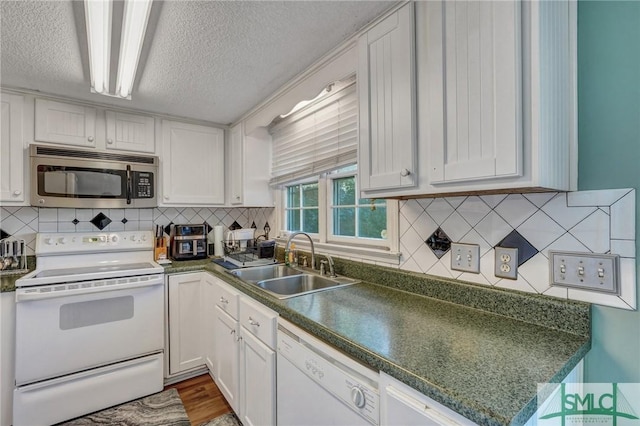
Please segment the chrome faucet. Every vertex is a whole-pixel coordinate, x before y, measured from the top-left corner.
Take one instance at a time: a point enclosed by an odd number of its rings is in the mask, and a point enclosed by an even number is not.
[[[315,269],[315,253],[314,244],[312,238],[306,233],[301,231],[297,231],[290,234],[285,246],[285,252],[289,252],[288,251],[290,247],[290,244],[293,238],[298,235],[303,235],[307,237],[309,239],[311,248],[311,265],[310,265],[312,270]]]

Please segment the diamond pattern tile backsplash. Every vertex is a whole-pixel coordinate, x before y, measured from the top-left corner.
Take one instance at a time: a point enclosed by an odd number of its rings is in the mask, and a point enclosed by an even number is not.
[[[468,281],[481,284],[543,294],[552,296],[606,304],[627,309],[635,305],[636,268],[635,263],[635,189],[616,189],[612,190],[555,193],[511,194],[409,200],[400,202],[400,269]],[[548,256],[548,250],[555,250],[594,253],[613,253],[621,256],[621,280],[623,291],[622,296],[610,296],[578,290],[550,286]],[[451,255],[448,249],[443,253],[444,247],[439,238],[436,245],[435,234],[445,235],[453,242],[480,244],[480,274],[465,273],[450,269]],[[516,281],[494,276],[494,246],[520,247],[523,252]]]
[[[146,230],[152,231],[155,225],[167,226],[171,223],[181,224],[190,223],[201,224],[206,222],[211,226],[222,225],[228,228],[235,223],[248,228],[255,222],[258,231],[262,230],[267,222],[275,223],[273,216],[275,208],[160,208],[138,209],[78,209],[23,207],[0,207],[0,230],[3,236],[12,236],[25,239],[29,255],[33,255],[35,248],[35,233],[40,232],[98,232],[102,230],[108,232]]]

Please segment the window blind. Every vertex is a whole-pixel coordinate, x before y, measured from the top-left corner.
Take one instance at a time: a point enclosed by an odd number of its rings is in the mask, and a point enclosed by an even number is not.
[[[270,183],[275,186],[321,174],[356,162],[358,138],[357,126],[358,116],[358,106],[356,93],[355,78],[352,78],[340,87],[337,83],[328,95],[323,97],[288,116],[270,127],[273,142],[272,159],[272,178]]]

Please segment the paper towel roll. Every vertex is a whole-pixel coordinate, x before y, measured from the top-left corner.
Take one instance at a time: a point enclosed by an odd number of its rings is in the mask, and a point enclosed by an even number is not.
[[[223,226],[219,225],[213,227],[214,231],[214,255],[217,256],[222,256],[224,255],[223,248]]]

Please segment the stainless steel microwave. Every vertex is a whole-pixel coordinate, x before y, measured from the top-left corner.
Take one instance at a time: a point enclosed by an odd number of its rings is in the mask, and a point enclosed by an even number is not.
[[[30,151],[31,205],[41,207],[108,208],[145,208],[157,206],[156,188],[158,165],[158,158],[154,156],[75,149],[31,144]]]

